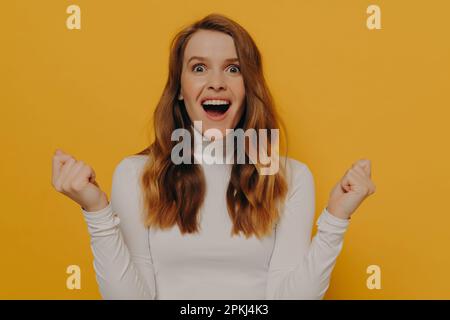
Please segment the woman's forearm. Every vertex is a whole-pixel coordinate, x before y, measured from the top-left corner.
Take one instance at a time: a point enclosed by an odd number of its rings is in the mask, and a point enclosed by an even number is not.
[[[95,212],[89,212],[82,210],[87,223],[91,241],[91,247],[94,258],[94,267],[97,281],[101,294],[104,299],[155,299],[155,293],[153,288],[149,287],[143,279],[138,269],[132,260],[129,251],[119,228],[120,219],[114,214],[110,202],[106,207],[99,211]]]

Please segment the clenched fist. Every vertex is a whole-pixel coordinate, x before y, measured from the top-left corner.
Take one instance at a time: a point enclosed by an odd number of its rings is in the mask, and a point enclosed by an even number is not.
[[[58,149],[57,149],[53,157],[52,168],[52,184],[55,189],[73,200],[81,206],[85,210],[89,212],[98,211],[106,207],[109,203],[106,193],[102,191],[95,179],[95,172],[89,165],[80,160],[77,161],[74,157]]]
[[[351,168],[347,171],[338,183],[334,187],[330,193],[330,196],[327,208],[328,211],[335,216],[342,219],[349,219],[352,214],[366,197],[374,193],[376,188],[371,178],[371,161],[366,159],[361,159],[354,163]]]

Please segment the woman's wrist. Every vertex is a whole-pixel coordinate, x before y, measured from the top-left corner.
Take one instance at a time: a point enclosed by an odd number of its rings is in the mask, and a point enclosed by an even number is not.
[[[340,211],[332,207],[327,206],[326,208],[329,213],[335,217],[340,218],[338,219],[349,220],[350,218],[351,217],[347,214],[343,213]]]
[[[106,194],[103,194],[103,195],[98,203],[92,206],[86,207],[87,208],[82,207],[82,209],[88,212],[96,212],[101,210],[105,208],[109,205],[109,202],[107,197]]]

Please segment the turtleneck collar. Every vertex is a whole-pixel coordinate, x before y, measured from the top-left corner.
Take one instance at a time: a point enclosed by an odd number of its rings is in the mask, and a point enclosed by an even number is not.
[[[225,139],[225,137],[220,138],[213,141],[203,135],[201,131],[196,126],[192,125],[190,126],[193,128],[194,136],[194,153],[195,163],[208,164],[231,164],[233,160],[234,151],[231,147],[235,139]],[[232,151],[227,153],[226,152],[228,144],[228,149]],[[223,140],[226,140],[227,145],[226,146]]]

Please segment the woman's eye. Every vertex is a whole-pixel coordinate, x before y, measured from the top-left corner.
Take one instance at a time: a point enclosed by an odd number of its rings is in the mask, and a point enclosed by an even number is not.
[[[240,67],[236,65],[231,65],[229,69],[232,73],[236,73],[240,72]]]
[[[201,72],[205,70],[205,66],[202,64],[197,64],[193,66],[192,69],[193,72]],[[240,71],[240,67],[237,65],[232,65],[228,68],[231,73],[239,73]]]
[[[201,71],[201,68],[205,67],[204,66],[200,64],[195,65],[193,67],[193,71],[196,72]]]

